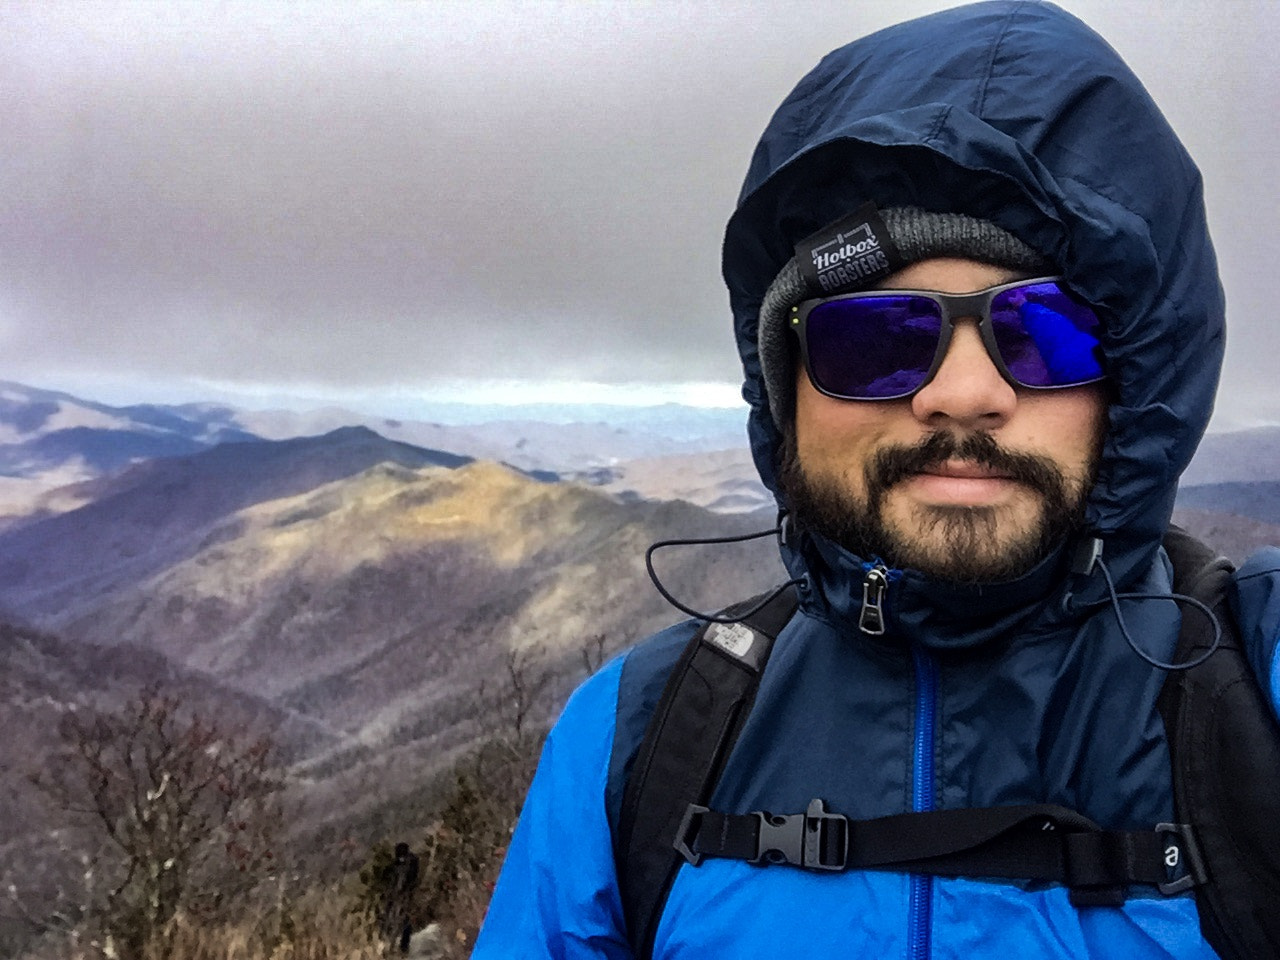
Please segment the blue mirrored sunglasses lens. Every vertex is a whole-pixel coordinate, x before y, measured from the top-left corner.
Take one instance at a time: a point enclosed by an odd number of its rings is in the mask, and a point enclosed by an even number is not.
[[[817,305],[808,315],[806,329],[809,372],[815,384],[826,393],[849,399],[891,399],[909,395],[924,383],[935,356],[941,329],[941,310],[938,304],[925,297],[893,295],[837,300]]]
[[[1091,308],[1069,295],[1054,281],[1015,287],[995,295],[991,305],[991,326],[1000,355],[1013,378],[1023,385],[1034,387],[1060,387],[1082,384],[1102,378],[1101,323]]]

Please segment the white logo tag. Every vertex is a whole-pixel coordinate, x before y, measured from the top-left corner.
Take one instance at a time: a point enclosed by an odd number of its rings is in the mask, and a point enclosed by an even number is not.
[[[750,651],[755,639],[755,634],[750,628],[740,623],[726,624],[715,623],[711,625],[705,636],[706,639],[736,657],[743,658]]]

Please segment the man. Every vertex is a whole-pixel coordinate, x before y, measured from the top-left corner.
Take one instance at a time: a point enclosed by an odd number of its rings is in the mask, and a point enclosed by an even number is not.
[[[406,842],[399,842],[394,847],[393,856],[383,869],[381,875],[380,930],[389,947],[393,945],[402,954],[408,954],[412,932],[411,913],[413,895],[419,881],[420,861]]]
[[[824,809],[859,822],[900,814],[1057,804],[1113,831],[1144,831],[1174,819],[1170,750],[1157,703],[1181,623],[1163,547],[1176,485],[1209,418],[1222,350],[1224,308],[1195,168],[1139,83],[1102,39],[1051,4],[997,2],[965,7],[882,31],[829,55],[781,105],[759,144],[725,238],[724,263],[751,409],[749,427],[757,467],[784,510],[782,558],[798,586],[799,609],[778,636],[750,710],[707,799],[726,837],[698,833],[646,932],[627,914],[616,859],[624,802],[639,748],[666,681],[698,623],[675,626],[619,658],[577,691],[549,739],[474,957],[1049,957],[1212,958],[1192,893],[1153,881],[1090,890],[1015,872],[816,869],[807,848],[757,864],[729,851],[731,831],[758,812],[789,815]],[[1238,572],[1230,596],[1253,668],[1275,709],[1280,551],[1266,551]],[[693,807],[676,838],[706,817]]]

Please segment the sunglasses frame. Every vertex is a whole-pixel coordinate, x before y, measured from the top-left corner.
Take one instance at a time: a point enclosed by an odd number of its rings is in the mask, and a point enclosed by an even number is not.
[[[821,393],[834,399],[865,401],[894,401],[912,397],[932,381],[944,361],[956,320],[976,319],[980,337],[990,359],[1004,380],[1016,388],[1039,391],[1068,389],[1106,380],[1106,374],[1077,383],[1058,385],[1027,385],[1014,377],[1000,354],[992,327],[991,304],[997,295],[1010,289],[1047,283],[1056,283],[1065,295],[1072,296],[1059,275],[1013,281],[966,294],[953,294],[931,290],[907,289],[875,289],[806,300],[791,308],[790,329],[797,334],[803,366],[810,383]],[[810,363],[807,336],[807,321],[812,310],[821,305],[832,302],[886,297],[907,296],[928,299],[938,304],[942,315],[938,342],[932,362],[921,383],[910,391],[886,397],[868,397],[845,395],[826,389],[815,380]],[[1100,332],[1103,321],[1098,317]]]

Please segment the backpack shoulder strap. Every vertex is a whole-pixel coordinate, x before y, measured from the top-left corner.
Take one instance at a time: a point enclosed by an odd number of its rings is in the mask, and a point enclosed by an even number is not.
[[[1172,526],[1163,543],[1174,567],[1174,590],[1200,600],[1213,611],[1223,629],[1220,648],[1200,666],[1168,673],[1159,701],[1171,752],[1176,818],[1193,826],[1210,879],[1195,890],[1203,935],[1224,960],[1280,955],[1280,835],[1280,729],[1248,660],[1226,601],[1233,565],[1184,531]],[[1175,661],[1184,662],[1208,650],[1213,640],[1213,626],[1199,612],[1185,608]]]
[[[1173,565],[1173,587],[1175,592],[1188,595],[1200,600],[1212,609],[1224,601],[1226,588],[1234,569],[1233,564],[1225,557],[1181,527],[1170,523],[1162,543]],[[1186,640],[1186,623],[1180,644]],[[1210,629],[1207,634],[1210,641],[1213,633]]]
[[[688,804],[707,802],[753,702],[760,679],[775,640],[798,606],[794,588],[784,591],[756,613],[736,623],[708,623],[690,640],[667,682],[646,730],[624,791],[615,846],[615,857],[628,935],[637,958],[647,958],[669,889],[682,859],[673,846]],[[724,610],[725,617],[754,607],[760,596]]]

